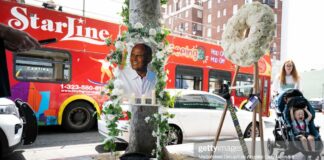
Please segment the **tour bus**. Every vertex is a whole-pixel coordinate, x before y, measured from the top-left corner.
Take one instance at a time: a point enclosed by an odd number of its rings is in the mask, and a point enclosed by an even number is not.
[[[101,94],[107,81],[113,77],[112,72],[114,65],[110,65],[105,59],[112,47],[105,44],[105,39],[111,36],[113,40],[124,27],[118,24],[70,14],[55,10],[7,1],[0,1],[0,22],[20,30],[27,32],[38,40],[56,39],[55,43],[44,44],[42,48],[25,52],[13,53],[6,51],[9,78],[12,95],[11,99],[19,98],[29,103],[35,112],[39,125],[61,125],[68,130],[74,132],[86,131],[96,123],[95,113],[100,113],[101,106],[109,97]],[[185,88],[213,92],[216,79],[221,79],[228,83],[233,79],[235,67],[231,62],[225,59],[221,46],[204,41],[173,35],[167,37],[173,50],[165,69],[168,74],[167,88]],[[271,65],[268,53],[259,60],[260,86],[260,92],[262,101],[263,115],[268,115],[269,107]],[[253,67],[242,67],[236,81],[236,85],[248,85],[253,83]],[[245,102],[250,91],[249,87],[231,91],[236,107],[241,108]]]

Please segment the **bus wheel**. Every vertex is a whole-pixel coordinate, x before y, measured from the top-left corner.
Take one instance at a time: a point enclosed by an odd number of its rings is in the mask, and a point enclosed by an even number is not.
[[[77,102],[73,102],[67,106],[68,107],[64,110],[63,117],[62,121],[63,120],[62,124],[65,129],[71,132],[82,132],[90,129],[95,123],[96,117],[94,116],[94,112],[95,112],[90,103],[79,101],[75,101]]]

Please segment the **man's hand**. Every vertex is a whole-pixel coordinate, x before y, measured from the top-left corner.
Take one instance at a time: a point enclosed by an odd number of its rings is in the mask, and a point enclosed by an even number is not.
[[[40,45],[36,39],[35,39],[27,33],[22,31],[11,28],[11,27],[0,24],[1,32],[2,32],[0,38],[4,40],[4,42],[5,48],[11,51],[18,52],[26,51],[32,49],[41,47],[40,46]]]

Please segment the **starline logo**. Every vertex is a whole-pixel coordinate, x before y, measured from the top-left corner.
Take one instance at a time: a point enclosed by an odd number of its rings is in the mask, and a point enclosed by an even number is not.
[[[39,29],[43,31],[53,32],[58,33],[66,33],[62,30],[67,29],[67,33],[60,41],[67,41],[72,40],[85,42],[97,45],[105,45],[105,38],[108,37],[109,33],[108,31],[103,29],[98,31],[96,28],[88,27],[83,27],[84,20],[80,18],[78,19],[71,17],[66,16],[67,20],[66,22],[54,21],[50,19],[40,19],[37,14],[30,14],[30,17],[26,16],[28,15],[27,8],[19,7],[16,6],[11,9],[11,13],[14,18],[13,18],[8,21],[8,25],[14,28],[21,30],[26,30],[29,26],[33,29]]]

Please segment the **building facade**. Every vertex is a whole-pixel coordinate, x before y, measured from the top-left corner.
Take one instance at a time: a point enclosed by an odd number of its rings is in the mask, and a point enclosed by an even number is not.
[[[170,28],[172,33],[199,39],[203,39],[209,41],[214,42],[221,45],[220,41],[222,36],[223,31],[225,30],[228,19],[235,15],[239,8],[246,3],[250,3],[254,0],[169,0],[165,8],[164,17],[165,21],[165,25]],[[277,27],[275,33],[275,37],[273,42],[270,48],[270,52],[272,59],[276,60],[280,60],[281,42],[281,30],[282,8],[282,0],[257,0],[260,2],[268,5],[273,9],[275,16],[275,20]]]

